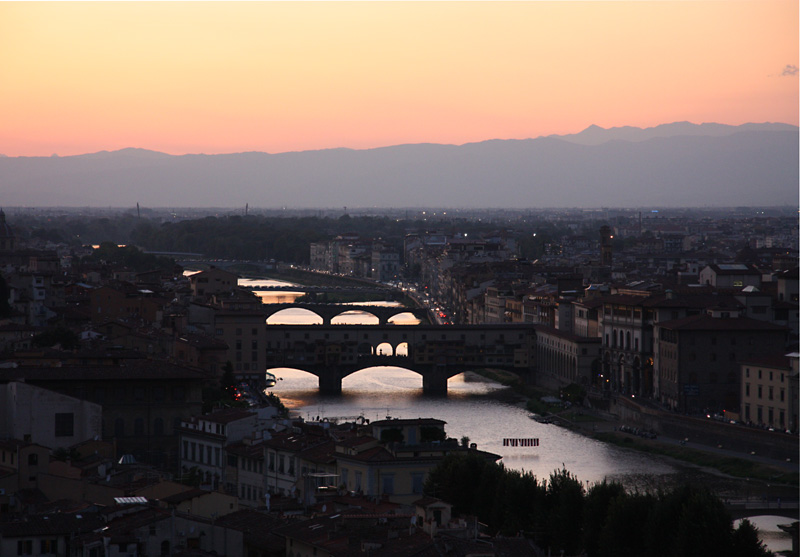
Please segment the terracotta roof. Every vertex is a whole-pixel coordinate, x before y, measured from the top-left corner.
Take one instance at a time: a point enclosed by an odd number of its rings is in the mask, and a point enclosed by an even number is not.
[[[791,370],[791,358],[781,354],[757,356],[741,361],[742,364],[760,367],[766,367],[787,370]]]
[[[167,503],[174,504],[178,504],[182,502],[207,495],[211,494],[212,492],[197,488],[181,492],[162,498],[161,500]]]
[[[584,337],[567,331],[563,331],[547,325],[536,325],[536,331],[546,334],[556,336],[563,339],[576,342],[597,343],[601,342],[601,337]]]
[[[237,408],[227,408],[216,412],[215,412],[197,417],[197,420],[205,420],[213,423],[226,424],[242,419],[243,419],[258,415],[256,413]]]
[[[104,526],[101,517],[95,513],[77,513],[73,514],[61,513],[47,515],[27,515],[24,520],[0,523],[0,535],[3,539],[42,536],[54,536],[74,534],[93,531]]]
[[[783,331],[788,330],[787,327],[773,324],[768,322],[744,317],[730,318],[716,318],[706,314],[700,314],[679,319],[662,322],[657,325],[660,327],[675,330],[703,330],[712,331],[716,330],[725,331]]]
[[[418,418],[416,419],[391,419],[374,421],[369,424],[373,426],[383,427],[388,426],[396,426],[400,427],[417,425],[421,426],[430,425],[444,425],[448,422],[432,418]]]
[[[131,360],[120,361],[118,365],[66,365],[58,367],[32,367],[24,366],[8,369],[0,369],[0,382],[15,380],[22,377],[29,381],[57,380],[80,381],[94,380],[145,379],[168,379],[203,380],[205,376],[202,372],[192,369],[154,360]]]

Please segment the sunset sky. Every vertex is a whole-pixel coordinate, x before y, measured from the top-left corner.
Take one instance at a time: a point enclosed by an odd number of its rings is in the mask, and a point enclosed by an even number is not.
[[[496,138],[524,138],[577,132],[590,125],[647,127],[675,121],[738,123],[770,121],[798,124],[798,0],[700,1],[563,1],[547,2],[174,2],[0,2],[0,153],[10,156],[71,155],[136,146],[173,154],[254,151],[278,152],[339,147],[366,148],[406,143],[464,143]]]

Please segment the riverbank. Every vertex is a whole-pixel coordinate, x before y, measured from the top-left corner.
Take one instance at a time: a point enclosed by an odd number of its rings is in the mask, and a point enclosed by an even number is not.
[[[522,383],[515,374],[501,370],[487,369],[474,372],[479,375],[509,387],[492,393],[493,398],[522,406],[532,412],[542,416],[553,424],[622,448],[652,454],[678,464],[683,468],[693,468],[702,473],[707,483],[709,475],[715,477],[713,484],[720,484],[724,478],[730,480],[716,487],[732,496],[747,497],[751,494],[765,494],[772,497],[785,497],[796,499],[800,478],[796,462],[767,461],[764,457],[734,453],[717,446],[708,446],[660,436],[648,438],[621,430],[624,423],[607,415],[602,416],[585,407],[573,407],[567,410],[540,401],[541,397],[553,394]]]

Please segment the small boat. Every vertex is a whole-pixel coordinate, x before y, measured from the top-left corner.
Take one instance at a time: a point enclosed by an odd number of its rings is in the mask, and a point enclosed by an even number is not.
[[[265,381],[267,388],[272,387],[276,384],[276,376],[268,372],[266,372]]]

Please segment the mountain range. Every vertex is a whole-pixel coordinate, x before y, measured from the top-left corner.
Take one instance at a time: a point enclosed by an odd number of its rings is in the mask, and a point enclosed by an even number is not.
[[[476,208],[524,207],[773,206],[798,204],[798,126],[775,123],[730,125],[680,122],[643,129],[634,127],[602,128],[594,125],[576,134],[517,140],[492,140],[461,145],[411,144],[361,150],[343,148],[273,154],[256,152],[209,155],[172,155],[135,148],[64,157],[0,157],[0,206],[64,206],[129,207],[138,204],[150,207],[232,207],[237,206],[311,208],[340,207],[433,207]]]

